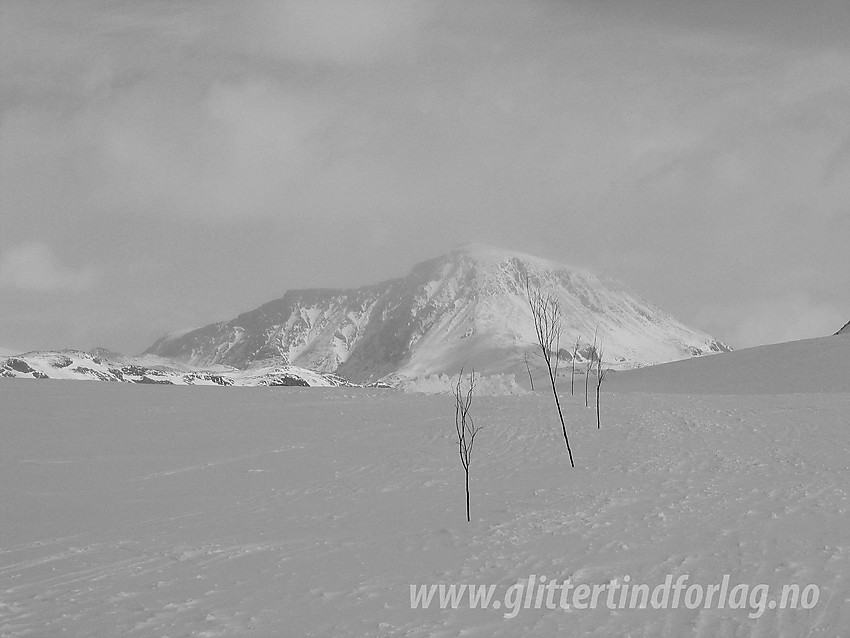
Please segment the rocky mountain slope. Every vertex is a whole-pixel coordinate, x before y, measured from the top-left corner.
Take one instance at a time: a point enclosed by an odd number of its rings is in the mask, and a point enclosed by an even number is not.
[[[850,321],[842,327],[836,334],[837,335],[850,335]]]
[[[145,352],[202,368],[222,364],[242,369],[267,358],[363,382],[394,376],[414,377],[437,373],[455,373],[463,365],[486,373],[511,369],[535,348],[534,330],[525,295],[525,279],[560,298],[564,321],[561,345],[566,359],[576,339],[581,339],[581,358],[587,357],[595,330],[604,342],[605,360],[618,367],[635,367],[725,351],[729,349],[706,333],[688,327],[615,280],[525,254],[471,244],[415,266],[407,277],[355,289],[317,289],[289,291],[281,298],[228,321],[166,335]]]

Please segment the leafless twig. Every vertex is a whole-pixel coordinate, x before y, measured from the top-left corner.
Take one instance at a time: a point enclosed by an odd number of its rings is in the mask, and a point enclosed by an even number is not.
[[[471,522],[470,509],[470,463],[475,437],[482,428],[475,424],[470,412],[475,385],[475,374],[474,370],[468,374],[465,392],[463,388],[463,370],[461,369],[457,383],[454,388],[455,400],[455,422],[459,454],[465,474],[466,508],[468,522]]]
[[[571,448],[557,391],[557,377],[560,361],[561,312],[559,300],[554,294],[542,292],[538,286],[532,286],[527,275],[525,279],[527,298],[530,307],[537,339],[543,357],[546,364],[554,397],[571,466],[575,467]]]

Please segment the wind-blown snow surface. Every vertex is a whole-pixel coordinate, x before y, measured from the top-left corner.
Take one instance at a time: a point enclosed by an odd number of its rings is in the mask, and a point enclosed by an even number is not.
[[[576,339],[581,338],[581,350],[586,357],[596,329],[604,343],[606,360],[621,367],[651,364],[724,351],[729,348],[703,332],[689,328],[615,280],[525,254],[469,243],[444,256],[418,264],[407,277],[353,290],[295,290],[231,321],[163,336],[147,352],[201,367],[224,363],[241,369],[259,358],[278,357],[291,364],[322,372],[335,372],[356,382],[373,381],[385,376],[418,377],[441,373],[456,374],[461,365],[485,372],[503,372],[523,360],[523,352],[536,350],[536,339],[525,291],[525,276],[543,291],[552,293],[560,300],[564,321],[561,347],[570,352]]]
[[[7,379],[0,381],[0,636],[526,636],[765,637],[840,636],[850,627],[850,500],[850,393],[745,395],[608,392],[602,396],[602,430],[580,396],[561,395],[578,467],[570,469],[550,396],[544,391],[516,396],[478,398],[471,410],[483,429],[476,440],[471,468],[472,524],[466,521],[450,397],[361,388],[213,388]],[[765,610],[761,618],[749,618],[750,609],[521,610],[515,619],[503,618],[504,609],[411,610],[409,584],[496,584],[496,598],[531,575],[594,585],[630,576],[633,583],[661,584],[668,573],[708,587],[729,573],[732,583],[768,584],[773,598],[784,584],[818,585],[821,599],[812,610]]]

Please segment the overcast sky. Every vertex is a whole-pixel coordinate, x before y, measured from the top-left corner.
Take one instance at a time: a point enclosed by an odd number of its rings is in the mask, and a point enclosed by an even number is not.
[[[685,322],[739,347],[830,334],[850,317],[850,2],[597,0],[536,2],[312,1],[0,0],[0,350],[103,346],[137,354],[166,331],[228,319],[295,288],[355,286],[404,275],[412,265],[472,239],[610,273]]]

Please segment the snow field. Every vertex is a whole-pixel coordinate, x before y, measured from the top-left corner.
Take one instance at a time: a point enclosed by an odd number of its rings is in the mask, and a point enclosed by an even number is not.
[[[840,636],[850,625],[850,518],[847,488],[850,483],[850,393],[745,396],[609,393],[603,396],[602,430],[596,430],[593,410],[584,408],[582,396],[561,396],[578,468],[570,469],[551,396],[545,390],[518,396],[487,396],[473,402],[473,416],[485,429],[478,435],[471,466],[472,524],[465,521],[462,469],[455,448],[452,397],[366,389],[165,387],[11,379],[0,383],[0,511],[0,636],[608,636]],[[496,584],[502,591],[532,574],[593,584],[630,576],[633,582],[662,583],[667,574],[689,574],[689,583],[713,584],[729,573],[733,583],[770,584],[772,594],[787,583],[817,584],[820,603],[812,610],[767,610],[760,619],[748,619],[748,609],[523,610],[512,620],[496,609],[410,609],[409,584]]]

